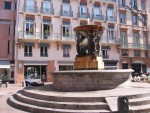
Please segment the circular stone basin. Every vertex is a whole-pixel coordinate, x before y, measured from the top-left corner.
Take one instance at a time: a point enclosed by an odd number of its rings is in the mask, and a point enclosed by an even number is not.
[[[51,72],[53,79],[53,85],[54,90],[63,91],[85,91],[102,90],[106,90],[115,88],[119,85],[123,83],[128,80],[130,75],[133,71],[132,69],[121,69],[119,70],[79,70],[67,71],[63,71]]]

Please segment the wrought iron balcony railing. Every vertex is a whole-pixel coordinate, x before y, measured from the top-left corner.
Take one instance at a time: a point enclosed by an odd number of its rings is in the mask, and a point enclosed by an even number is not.
[[[28,6],[24,5],[23,9],[25,12],[29,12],[36,13],[38,12],[38,7],[30,6]]]
[[[78,15],[79,18],[86,18],[84,19],[90,18],[90,14],[88,13],[83,13],[79,12]]]
[[[104,20],[104,16],[102,15],[97,15],[93,14],[92,16],[93,20]]]
[[[117,22],[117,18],[112,16],[106,16],[106,21],[115,22]]]
[[[50,8],[52,9],[44,8],[42,8],[41,11],[42,14],[54,15],[54,9]]]
[[[142,44],[130,43],[125,43],[123,44],[122,42],[122,48],[130,48],[143,49],[149,49],[147,44]]]
[[[73,17],[73,11],[68,11],[60,10],[60,15],[62,16]]]
[[[74,34],[67,34],[53,33],[43,33],[35,32],[37,33],[31,32],[21,32],[21,30],[18,34],[18,38],[21,39],[35,39],[50,40],[64,40],[71,41],[75,41],[76,37],[76,35]]]
[[[116,3],[116,0],[103,0],[106,2],[107,1],[108,2],[112,2]]]
[[[118,42],[116,38],[117,37],[102,37],[101,40],[102,43],[111,43],[118,44]]]

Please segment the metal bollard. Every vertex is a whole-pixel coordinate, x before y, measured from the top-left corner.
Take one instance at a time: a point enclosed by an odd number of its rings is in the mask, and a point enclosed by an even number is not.
[[[119,97],[118,98],[118,113],[129,113],[129,105],[128,98],[125,96],[121,96]]]
[[[6,89],[9,85],[9,82],[6,82],[5,87],[6,85]]]
[[[25,87],[25,82],[22,82],[22,87]]]

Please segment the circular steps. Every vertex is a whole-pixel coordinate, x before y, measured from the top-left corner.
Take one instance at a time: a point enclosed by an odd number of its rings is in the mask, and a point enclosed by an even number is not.
[[[92,98],[94,97],[63,97],[48,95],[44,95],[32,93],[30,91],[24,90],[22,91],[20,91],[13,95],[8,99],[8,103],[12,106],[19,109],[30,112],[35,113],[111,113],[109,107],[106,102],[104,98],[101,97],[97,98],[99,97]]]
[[[124,88],[120,88],[111,90],[107,90],[88,92],[63,92],[55,91],[50,88],[50,86],[45,86],[43,87],[30,87],[24,88],[24,90],[19,91],[13,95],[8,99],[8,104],[18,109],[26,111],[32,113],[117,113],[117,102],[118,96],[122,96],[123,95],[128,97],[129,101],[129,105],[130,113],[150,113],[150,89],[149,87],[145,88],[138,88],[133,87],[129,88],[130,87]]]

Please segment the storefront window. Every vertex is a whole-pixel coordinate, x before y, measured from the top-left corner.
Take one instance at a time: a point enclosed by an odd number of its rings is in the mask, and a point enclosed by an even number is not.
[[[42,80],[40,81],[46,81],[46,66],[25,66],[24,70],[25,68],[24,74],[24,78],[29,80],[40,79]]]

